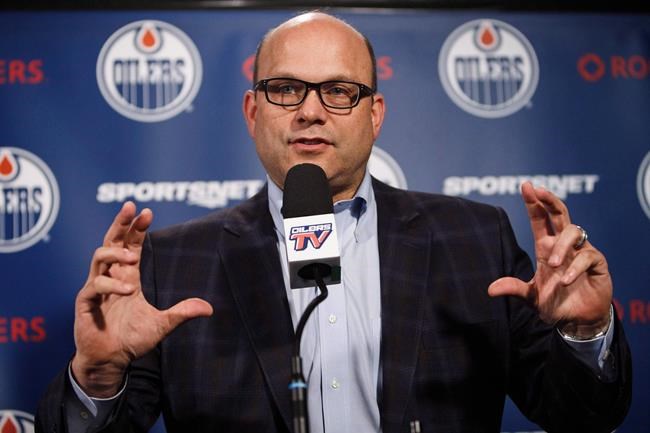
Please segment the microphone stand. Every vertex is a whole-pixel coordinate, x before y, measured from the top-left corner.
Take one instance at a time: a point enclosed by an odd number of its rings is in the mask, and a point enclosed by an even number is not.
[[[299,321],[296,330],[296,334],[294,344],[294,353],[291,360],[291,380],[290,385],[293,414],[293,433],[309,433],[309,428],[307,404],[307,385],[304,377],[300,352],[301,338],[307,320],[317,305],[326,299],[328,295],[328,290],[321,275],[322,270],[326,277],[331,271],[328,266],[316,263],[299,270],[303,278],[314,279],[320,290],[320,294],[309,303]]]

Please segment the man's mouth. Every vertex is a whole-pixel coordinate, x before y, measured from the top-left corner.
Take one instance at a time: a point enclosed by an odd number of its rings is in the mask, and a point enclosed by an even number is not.
[[[316,146],[319,145],[329,145],[333,144],[330,141],[320,137],[298,137],[289,141],[289,144],[294,145]]]

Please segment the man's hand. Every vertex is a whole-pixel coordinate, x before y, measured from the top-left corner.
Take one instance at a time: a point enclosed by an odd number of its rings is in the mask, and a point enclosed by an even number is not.
[[[106,234],[102,246],[96,250],[92,260],[88,279],[76,297],[74,332],[76,352],[72,362],[72,370],[76,380],[85,392],[93,397],[109,397],[117,393],[129,363],[148,352],[176,327],[188,319],[212,314],[212,307],[205,301],[195,298],[182,301],[167,310],[159,311],[145,300],[141,288],[139,267],[142,248],[146,232],[152,222],[153,214],[149,209],[144,209],[137,217],[135,204],[127,201],[118,213]]]
[[[607,329],[613,288],[605,257],[587,241],[581,246],[576,248],[584,232],[571,223],[568,210],[564,203],[551,193],[543,188],[535,188],[528,182],[521,185],[522,196],[527,209],[534,238],[537,269],[535,275],[528,283],[512,277],[500,278],[490,285],[488,292],[491,296],[512,295],[526,299],[539,313],[541,319],[545,322],[556,326],[562,331],[581,338],[589,338]]]

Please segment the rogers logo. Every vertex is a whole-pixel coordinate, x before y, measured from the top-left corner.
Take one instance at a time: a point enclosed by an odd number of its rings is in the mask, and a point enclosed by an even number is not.
[[[0,85],[9,84],[22,84],[33,85],[40,84],[44,81],[43,62],[41,59],[24,60],[18,59],[4,60],[6,59],[0,59]]]
[[[378,80],[388,80],[392,78],[394,74],[394,71],[391,65],[393,59],[389,56],[380,56],[376,58],[377,76]],[[243,75],[248,81],[252,82],[253,78],[253,73],[255,58],[254,54],[246,58],[242,64],[241,70]]]
[[[628,323],[635,325],[650,325],[650,300],[644,299],[632,299],[622,303],[620,300],[615,299],[613,301],[618,317]]]
[[[598,82],[606,76],[616,79],[623,79],[642,80],[650,77],[650,59],[644,57],[640,55],[633,55],[626,57],[618,55],[613,55],[608,58],[604,58],[598,54],[592,53],[586,53],[579,58],[577,62],[577,70],[579,74],[585,81],[592,82]]]

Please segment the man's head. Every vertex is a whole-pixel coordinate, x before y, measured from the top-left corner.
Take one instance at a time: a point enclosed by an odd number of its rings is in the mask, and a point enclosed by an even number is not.
[[[356,107],[344,109],[330,108],[323,105],[316,90],[308,90],[303,102],[294,106],[281,106],[270,103],[266,98],[263,85],[255,91],[248,91],[244,97],[243,109],[250,135],[255,141],[258,154],[268,174],[275,183],[282,188],[287,170],[298,163],[311,162],[321,166],[326,173],[336,200],[350,198],[355,192],[362,179],[372,146],[379,133],[384,115],[384,100],[381,94],[362,97]],[[326,14],[314,12],[295,17],[269,32],[261,44],[256,57],[255,79],[293,78],[313,83],[335,80],[354,82],[374,89],[376,76],[371,48],[365,37],[343,21]]]
[[[351,30],[355,32],[363,39],[369,54],[371,61],[372,71],[371,88],[377,90],[377,71],[376,58],[373,46],[366,36],[359,32],[351,26],[347,25]],[[253,70],[253,83],[257,83],[260,78],[259,73],[258,75],[260,53],[265,43],[269,37],[277,28],[273,28],[265,35],[258,45],[255,55]],[[322,13],[318,13],[327,16],[328,16],[342,22],[342,23],[346,25],[348,24],[335,17]],[[308,14],[302,14],[301,16],[310,15]],[[317,13],[312,11],[312,15]]]

